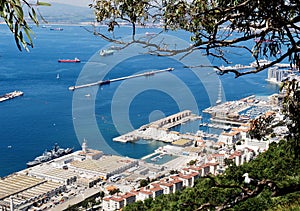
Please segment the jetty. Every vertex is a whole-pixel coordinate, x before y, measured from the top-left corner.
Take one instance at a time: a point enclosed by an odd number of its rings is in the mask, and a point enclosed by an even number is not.
[[[169,129],[186,122],[196,120],[200,118],[202,118],[201,117],[194,114],[189,110],[185,110],[185,111],[180,112],[153,122],[142,126],[138,129],[120,136],[113,138],[113,141],[124,142],[130,142],[137,141],[141,139],[148,140],[155,140],[170,143],[174,141],[178,140],[186,136],[186,134],[180,134],[179,132],[175,131],[170,131]]]
[[[172,71],[175,69],[173,68],[168,68],[160,70],[155,70],[142,73],[128,76],[121,77],[113,79],[107,80],[101,80],[96,82],[80,85],[70,86],[69,89],[71,91],[75,91],[73,90],[77,89],[85,88],[98,85],[99,86],[106,85],[115,82],[130,79],[145,76],[152,76],[156,74],[165,72]]]

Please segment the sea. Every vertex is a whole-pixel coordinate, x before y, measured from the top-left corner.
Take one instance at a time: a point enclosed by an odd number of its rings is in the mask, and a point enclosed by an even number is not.
[[[99,56],[99,50],[115,46],[90,32],[93,28],[88,26],[72,25],[63,25],[32,27],[34,48],[30,48],[29,52],[17,49],[14,38],[5,25],[0,25],[0,96],[15,90],[24,91],[24,96],[0,103],[0,178],[26,168],[26,163],[46,151],[51,149],[55,143],[64,148],[71,147],[75,150],[81,149],[81,144],[85,140],[90,148],[101,150],[107,154],[115,154],[139,159],[165,144],[160,142],[141,140],[135,143],[119,143],[111,140],[116,137],[157,119],[188,109],[202,116],[202,110],[214,104],[216,99],[229,100],[236,100],[250,95],[265,96],[278,92],[278,87],[265,81],[267,75],[266,71],[256,74],[247,75],[236,79],[233,74],[217,75],[215,71],[208,67],[194,68],[187,68],[188,64],[194,65],[211,63],[215,65],[220,65],[224,62],[209,57],[193,55],[190,59],[188,54],[181,58],[177,57],[159,56],[148,54],[154,49],[148,48],[143,48],[133,45],[129,46],[128,50],[116,50],[114,54],[103,57]],[[174,71],[168,71],[152,75],[114,82],[106,85],[91,87],[70,91],[68,87],[103,80],[109,80],[141,73],[164,69],[173,67]],[[177,45],[189,43],[189,34],[181,31],[167,33],[166,37],[159,44],[172,40]],[[237,52],[228,50],[232,64],[242,64],[247,65],[254,60],[241,50]],[[131,34],[131,29],[124,27],[118,28],[114,34],[106,32],[106,27],[99,28],[108,36],[123,40]],[[146,37],[155,35],[161,30],[156,28],[138,28],[136,33]],[[81,63],[59,63],[57,59],[73,59],[79,58]],[[52,28],[61,28],[64,30],[49,30]],[[199,130],[195,125],[192,130]]]

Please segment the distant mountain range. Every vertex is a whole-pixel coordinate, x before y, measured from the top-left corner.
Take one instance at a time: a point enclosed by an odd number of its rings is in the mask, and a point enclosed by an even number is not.
[[[38,8],[38,9],[45,20],[50,24],[58,23],[65,24],[75,24],[90,23],[94,21],[95,20],[95,16],[93,12],[93,9],[89,8],[87,3],[86,7],[79,6],[75,6],[66,4],[55,3],[51,2],[51,6],[42,6]],[[39,22],[42,24],[42,21]]]

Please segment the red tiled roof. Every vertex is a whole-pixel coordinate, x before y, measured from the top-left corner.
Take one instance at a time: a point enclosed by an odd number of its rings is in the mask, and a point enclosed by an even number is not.
[[[176,179],[175,179],[171,182],[175,183],[173,184],[180,183],[183,181],[178,178]]]
[[[200,174],[197,172],[193,172],[190,174],[194,177]]]
[[[127,192],[123,195],[122,196],[123,198],[127,198],[135,196],[135,194],[131,192]]]
[[[198,171],[202,170],[202,167],[198,166],[193,166],[189,168],[196,171]]]
[[[155,192],[161,190],[163,190],[163,188],[159,187],[153,187],[155,188],[150,188],[150,191]]]
[[[193,176],[189,174],[188,175],[180,174],[179,173],[179,177],[185,179],[191,179]]]
[[[205,163],[209,166],[214,166],[219,165],[219,163]]]
[[[173,183],[169,182],[161,182],[160,184],[161,186],[165,186],[169,187],[173,186]]]
[[[141,193],[148,195],[152,195],[154,193],[152,192],[148,190],[149,191],[145,190],[140,190],[140,194]]]
[[[108,201],[110,201],[111,197],[104,197],[103,200]]]
[[[117,202],[120,202],[124,200],[124,198],[122,197],[114,197],[114,196],[110,199]]]

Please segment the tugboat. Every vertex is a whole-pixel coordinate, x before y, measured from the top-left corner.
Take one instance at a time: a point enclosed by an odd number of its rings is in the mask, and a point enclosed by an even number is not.
[[[40,156],[37,157],[32,161],[27,162],[27,166],[28,168],[54,159],[71,153],[73,152],[73,148],[69,148],[63,149],[65,148],[60,148],[57,143],[53,146],[53,149],[49,151],[47,150]]]

